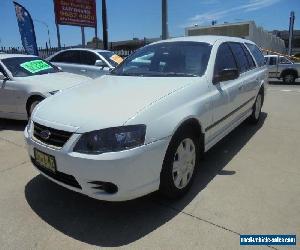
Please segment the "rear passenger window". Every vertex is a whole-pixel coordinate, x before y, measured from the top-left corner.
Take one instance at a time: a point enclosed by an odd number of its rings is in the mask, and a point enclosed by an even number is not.
[[[242,44],[241,45],[247,58],[250,69],[252,69],[256,67],[255,63],[250,53],[246,47]]]
[[[53,62],[57,62],[72,63],[76,63],[76,64],[80,63],[80,56],[79,52],[74,50],[75,51],[71,50],[70,51],[66,51],[62,52],[55,56],[49,61]]]
[[[81,56],[81,64],[88,65],[95,65],[96,60],[97,60],[101,59],[95,54],[91,52],[87,51],[82,51],[80,52]]]
[[[260,67],[264,65],[265,65],[265,59],[262,53],[259,48],[255,45],[254,44],[246,43],[246,45],[249,49],[251,53],[254,57],[256,61],[256,62],[258,65]]]
[[[236,63],[231,50],[230,49],[227,43],[224,43],[220,45],[217,52],[215,65],[214,72],[214,76],[217,76],[219,73],[220,72],[225,69],[236,69],[237,67]]]
[[[240,73],[242,73],[248,71],[250,68],[250,64],[249,66],[248,60],[242,47],[240,43],[236,43],[230,42],[229,44],[232,50],[237,62]]]

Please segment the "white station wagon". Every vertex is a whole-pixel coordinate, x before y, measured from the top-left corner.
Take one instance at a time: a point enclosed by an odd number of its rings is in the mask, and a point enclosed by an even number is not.
[[[264,97],[267,75],[263,55],[254,43],[244,39],[214,36],[201,36],[179,38],[162,41],[143,47],[130,56],[110,74],[53,96],[38,105],[34,111],[31,120],[24,131],[31,160],[36,168],[46,177],[62,186],[100,200],[116,201],[127,200],[142,196],[157,190],[169,197],[176,198],[184,194],[191,186],[201,154],[208,150],[247,118],[253,123],[257,123],[260,118]]]

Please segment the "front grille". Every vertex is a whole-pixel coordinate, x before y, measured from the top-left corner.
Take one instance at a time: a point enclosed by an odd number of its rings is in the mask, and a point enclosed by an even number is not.
[[[48,170],[44,168],[37,163],[34,158],[30,157],[32,162],[36,167],[39,170],[43,173],[52,178],[67,185],[80,189],[82,189],[80,185],[77,181],[74,176],[70,175],[57,171],[55,173]]]
[[[51,128],[38,124],[39,123],[34,123],[34,132],[33,134],[35,138],[44,143],[50,145],[58,147],[63,147],[66,142],[68,141],[72,134],[71,132],[63,131]],[[49,138],[46,138],[41,135],[41,133],[46,131],[50,134]]]

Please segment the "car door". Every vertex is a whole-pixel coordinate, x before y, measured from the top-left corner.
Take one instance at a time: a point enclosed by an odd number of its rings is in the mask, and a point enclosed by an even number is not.
[[[108,69],[109,66],[105,67],[97,66],[95,65],[97,60],[102,60],[105,64],[105,61],[100,58],[100,56],[95,53],[91,51],[80,50],[80,56],[81,72],[85,75],[92,78],[96,78],[101,76],[105,74],[109,71],[103,69],[106,68]]]
[[[219,82],[214,83],[212,86],[212,92],[213,120],[211,125],[206,129],[207,135],[209,137],[208,141],[212,140],[220,134],[224,132],[230,125],[232,121],[233,117],[233,112],[236,108],[237,104],[238,93],[238,86],[241,85],[241,81],[239,78],[237,79]],[[214,77],[218,76],[221,71],[225,69],[237,69],[237,65],[231,50],[227,43],[222,43],[219,47],[217,52],[216,57],[214,68]]]
[[[81,71],[80,58],[80,51],[78,50],[65,50],[67,51],[63,51],[53,57],[50,61],[50,62],[59,67],[62,68],[63,71],[76,74],[85,75],[85,74],[86,73]]]
[[[255,89],[259,82],[259,72],[256,72],[253,70],[255,66],[252,57],[247,58],[246,49],[243,44],[235,42],[230,42],[229,44],[232,51],[236,60],[239,70],[240,74],[239,78],[240,82],[239,86],[237,87],[238,93],[237,97],[234,103],[235,109],[235,118],[238,119],[246,113],[252,105],[253,97],[255,94]],[[250,58],[252,59],[250,62]]]
[[[268,77],[271,78],[277,78],[278,76],[278,56],[269,56],[271,57],[267,57],[267,61],[266,62],[268,70]]]

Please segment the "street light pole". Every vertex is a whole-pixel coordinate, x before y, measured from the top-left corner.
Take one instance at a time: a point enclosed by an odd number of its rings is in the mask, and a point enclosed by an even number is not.
[[[106,0],[102,0],[102,17],[103,33],[103,45],[105,50],[109,49],[108,48],[108,30],[107,19],[107,15]]]
[[[34,19],[34,21],[42,24],[47,28],[48,38],[49,44],[50,49],[51,47],[50,33],[48,24],[45,22],[40,20]]]
[[[295,19],[295,15],[294,11],[291,11],[290,16],[289,31],[289,36],[288,51],[288,55],[291,56],[292,52],[292,45],[293,35],[294,23]]]

